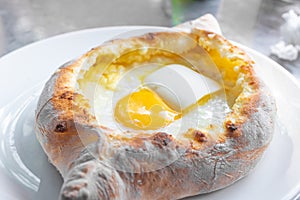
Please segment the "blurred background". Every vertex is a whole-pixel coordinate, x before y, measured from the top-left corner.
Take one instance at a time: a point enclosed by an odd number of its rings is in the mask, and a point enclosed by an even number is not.
[[[0,57],[27,44],[62,33],[84,29],[108,26],[129,25],[141,25],[172,26],[188,20],[196,18],[206,13],[211,13],[216,16],[219,21],[224,35],[228,38],[250,47],[270,57],[282,65],[300,80],[300,56],[292,61],[280,59],[276,56],[271,54],[270,47],[280,41],[282,37],[282,28],[287,22],[282,18],[282,14],[290,10],[300,13],[300,0],[253,0],[249,1],[233,0],[108,0],[68,0],[52,1],[30,0],[0,0]],[[298,35],[300,39],[300,22],[299,20]],[[298,28],[294,26],[292,33]]]

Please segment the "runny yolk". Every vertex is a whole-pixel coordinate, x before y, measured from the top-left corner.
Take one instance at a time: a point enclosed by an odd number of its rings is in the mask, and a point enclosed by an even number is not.
[[[139,130],[154,130],[166,126],[175,120],[181,117],[181,114],[171,109],[160,97],[160,96],[150,89],[145,87],[142,87],[136,91],[124,97],[118,101],[116,105],[114,114],[116,121],[127,127]]]

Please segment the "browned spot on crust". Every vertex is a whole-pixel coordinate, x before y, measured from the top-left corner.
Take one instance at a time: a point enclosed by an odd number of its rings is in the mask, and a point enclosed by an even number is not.
[[[227,121],[225,125],[225,126],[227,130],[227,134],[226,134],[227,136],[235,138],[236,137],[240,136],[240,131],[237,129],[240,127],[236,124],[230,121]]]
[[[220,135],[217,141],[219,142],[217,143],[222,143],[226,142],[226,135]]]
[[[61,99],[73,100],[73,95],[71,91],[67,91],[65,92],[58,97]]]
[[[172,136],[167,134],[168,133],[163,132],[159,132],[157,133],[153,136],[152,143],[155,145],[159,146],[161,149],[163,146],[167,146],[171,141],[172,143],[172,138],[173,140]]]
[[[60,133],[67,131],[67,122],[66,121],[62,121],[58,123],[55,128],[55,132],[62,132]]]
[[[253,95],[252,94],[251,99],[246,99],[244,104],[242,108],[241,109],[241,114],[248,117],[252,114],[256,112],[257,112],[257,105],[260,99],[260,97],[259,93],[257,93]]]
[[[150,33],[146,34],[146,39],[151,40],[155,39],[154,38],[154,34],[153,33]]]
[[[89,170],[89,169],[90,168],[86,167],[81,170],[85,175]]]
[[[254,86],[252,85],[258,84],[254,81],[252,81],[248,83],[250,84],[248,85]]]
[[[229,131],[234,132],[236,129],[237,131],[237,126],[236,125],[232,123],[228,123],[227,125],[226,123],[226,127]]]
[[[194,139],[198,142],[206,142],[207,140],[206,134],[198,130],[195,130],[194,133]]]

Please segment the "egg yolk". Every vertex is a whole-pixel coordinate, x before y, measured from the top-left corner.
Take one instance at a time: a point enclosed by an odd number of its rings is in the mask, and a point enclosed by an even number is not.
[[[127,127],[139,130],[154,130],[166,126],[175,120],[181,117],[181,114],[171,109],[160,97],[160,96],[150,89],[145,87],[142,87],[136,91],[124,97],[117,102],[114,115],[117,122]]]

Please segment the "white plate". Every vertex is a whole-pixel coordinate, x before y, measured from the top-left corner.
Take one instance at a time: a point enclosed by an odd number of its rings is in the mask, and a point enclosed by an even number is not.
[[[0,199],[17,199],[50,200],[57,199],[62,180],[55,168],[48,163],[47,159],[37,141],[33,132],[34,112],[38,96],[45,82],[55,70],[59,66],[67,61],[72,59],[118,34],[126,31],[147,28],[153,29],[153,27],[108,27],[69,33],[35,43],[8,54],[0,59],[0,189]],[[265,155],[254,171],[250,175],[227,188],[216,192],[191,198],[196,199],[208,200],[216,199],[231,200],[236,199],[240,200],[293,199],[300,189],[300,88],[295,79],[289,73],[276,63],[264,56],[246,47],[241,46],[253,57],[257,64],[256,70],[272,91],[277,101],[278,111],[278,120],[273,140]]]

